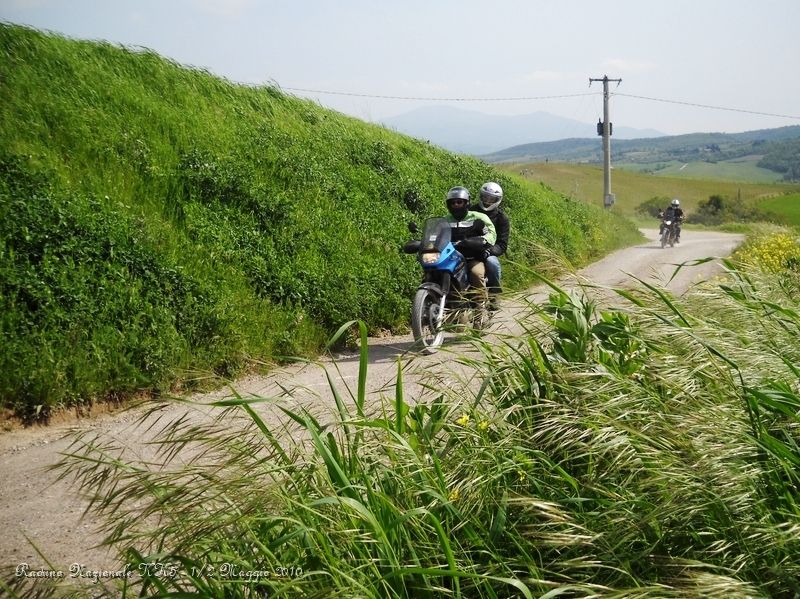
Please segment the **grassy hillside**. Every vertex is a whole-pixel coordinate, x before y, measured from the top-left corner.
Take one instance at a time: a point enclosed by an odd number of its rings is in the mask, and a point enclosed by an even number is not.
[[[735,134],[715,133],[697,133],[641,139],[615,139],[612,143],[612,162],[617,165],[626,165],[633,169],[660,174],[669,174],[715,178],[758,181],[784,180],[797,182],[800,171],[800,125],[751,131]],[[572,138],[558,141],[526,144],[509,148],[483,157],[489,162],[496,163],[547,162],[603,163],[602,146],[599,138]],[[747,169],[736,168],[742,164],[749,165]]]
[[[776,198],[773,202],[780,202],[778,197],[788,193],[800,191],[800,184],[768,183],[755,183],[683,177],[655,176],[616,168],[612,170],[611,183],[612,191],[616,196],[616,203],[613,210],[629,217],[635,216],[635,208],[652,197],[678,197],[689,212],[694,210],[699,202],[708,200],[711,195],[719,195],[730,198],[741,198],[746,201]],[[541,182],[566,195],[597,206],[602,205],[603,191],[603,166],[548,162],[520,164],[498,165],[502,171],[521,175],[530,181]]]
[[[757,166],[763,156],[751,155],[746,157],[714,162],[698,161],[689,162],[677,161],[670,161],[654,163],[639,163],[619,162],[615,163],[617,169],[622,169],[662,177],[720,180],[733,182],[754,183],[778,183],[783,181],[783,174]]]
[[[795,227],[800,229],[800,193],[791,194],[767,199],[759,202],[759,207],[766,212],[774,217],[777,222]]]
[[[144,388],[164,388],[182,380],[235,373],[253,360],[272,361],[283,355],[313,354],[340,323],[359,317],[373,330],[404,329],[418,275],[416,263],[397,250],[407,238],[406,221],[443,213],[443,196],[451,185],[462,184],[474,190],[485,180],[496,179],[507,189],[506,206],[514,227],[509,256],[517,264],[534,267],[542,261],[541,245],[577,264],[636,239],[634,226],[617,217],[469,159],[322,108],[269,87],[242,87],[198,70],[183,68],[153,53],[47,35],[21,27],[0,24],[0,106],[0,333],[4,349],[0,362],[0,403],[21,413],[34,414],[53,405]],[[514,288],[530,282],[526,269],[507,262],[507,286]]]

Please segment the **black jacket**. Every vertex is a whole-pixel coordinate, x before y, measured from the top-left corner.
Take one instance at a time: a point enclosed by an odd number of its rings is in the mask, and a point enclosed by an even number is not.
[[[499,208],[488,212],[482,209],[481,204],[476,204],[469,209],[488,215],[495,227],[497,238],[495,244],[487,249],[493,256],[501,256],[507,252],[510,229],[510,222],[508,216]]]
[[[668,218],[672,220],[682,221],[684,217],[684,211],[679,207],[668,206],[662,213],[662,218]]]

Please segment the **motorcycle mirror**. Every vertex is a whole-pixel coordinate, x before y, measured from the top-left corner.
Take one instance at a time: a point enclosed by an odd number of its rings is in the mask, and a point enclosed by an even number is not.
[[[419,231],[418,225],[413,221],[408,222],[408,230],[412,233],[418,233]]]

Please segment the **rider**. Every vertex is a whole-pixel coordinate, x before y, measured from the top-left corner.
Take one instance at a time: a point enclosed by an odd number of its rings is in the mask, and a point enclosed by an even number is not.
[[[496,233],[495,226],[487,215],[470,209],[470,193],[466,188],[459,186],[451,188],[447,193],[446,200],[447,209],[450,215],[447,219],[451,228],[451,238],[454,243],[468,238],[482,237],[484,241],[484,250],[479,259],[466,255],[470,284],[476,293],[476,302],[485,307],[487,299],[487,291],[485,279],[486,273],[485,265],[482,259],[486,249],[494,245],[496,241]]]
[[[506,253],[508,244],[510,225],[508,216],[499,207],[503,199],[503,190],[499,184],[490,181],[485,183],[480,189],[479,200],[477,204],[472,206],[471,210],[485,214],[490,218],[495,227],[497,237],[496,242],[485,250],[484,258],[489,296],[489,309],[493,311],[497,310],[497,296],[501,291],[500,283],[502,270],[499,257]]]
[[[680,202],[678,198],[673,198],[670,205],[663,211],[659,211],[659,216],[662,220],[660,228],[660,234],[663,233],[663,220],[671,220],[675,222],[676,230],[676,243],[680,243],[681,224],[684,218],[684,213],[680,206]]]

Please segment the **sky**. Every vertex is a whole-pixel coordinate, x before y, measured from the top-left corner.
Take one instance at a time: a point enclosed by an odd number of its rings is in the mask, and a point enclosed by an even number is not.
[[[592,124],[603,115],[602,82],[589,83],[590,78],[623,79],[610,85],[610,120],[617,126],[654,129],[667,134],[698,132],[735,132],[800,124],[800,77],[796,76],[800,54],[800,0],[483,0],[0,0],[0,21],[26,25],[78,39],[103,40],[131,47],[146,47],[181,64],[203,69],[237,83],[279,85],[285,92],[317,101],[323,106],[372,122],[431,105],[449,105],[490,114],[526,114],[542,111]]]

